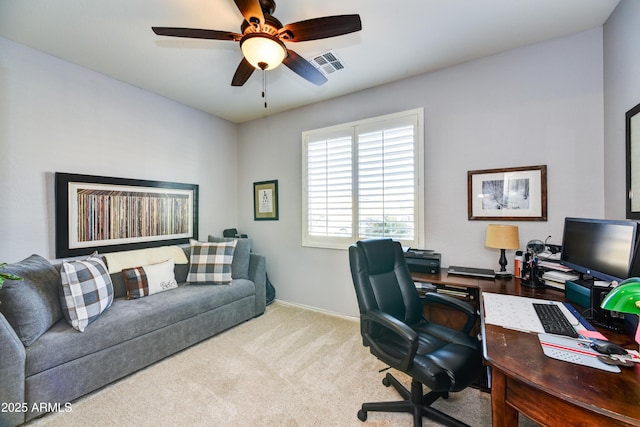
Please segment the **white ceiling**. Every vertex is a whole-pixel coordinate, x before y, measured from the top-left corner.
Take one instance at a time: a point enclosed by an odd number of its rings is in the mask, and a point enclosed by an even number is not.
[[[322,16],[358,13],[361,17],[363,29],[359,32],[329,39],[287,44],[306,59],[333,48],[347,68],[331,75],[325,85],[318,87],[302,79],[284,66],[267,73],[267,110],[261,98],[262,84],[261,72],[255,72],[243,87],[230,87],[231,79],[242,57],[237,42],[185,39],[156,36],[150,26],[169,26],[213,29],[238,32],[243,18],[232,0],[0,0],[0,36],[7,38],[144,89],[237,123],[250,120],[526,45],[602,26],[616,6],[619,0],[340,0],[278,0],[274,16],[284,24]]]

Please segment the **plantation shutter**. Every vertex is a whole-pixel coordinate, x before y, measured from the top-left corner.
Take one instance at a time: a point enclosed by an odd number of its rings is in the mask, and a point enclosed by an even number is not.
[[[302,175],[302,246],[346,249],[350,244],[358,240],[370,238],[392,238],[407,246],[420,247],[423,231],[423,169],[422,108],[406,112],[310,131],[303,132]]]
[[[308,208],[307,215],[309,236],[341,237],[351,238],[353,234],[353,227],[352,223],[353,213],[352,201],[353,197],[352,176],[353,139],[351,134],[325,136],[321,139],[309,142],[307,148],[307,188]]]
[[[386,237],[398,240],[414,240],[415,231],[414,224],[415,219],[416,187],[415,122],[404,120],[396,120],[359,127],[358,138],[358,224],[360,238],[379,238]]]

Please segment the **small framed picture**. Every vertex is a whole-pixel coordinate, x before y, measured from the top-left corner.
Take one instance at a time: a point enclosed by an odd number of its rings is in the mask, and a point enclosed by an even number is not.
[[[254,220],[278,220],[279,213],[278,208],[278,180],[272,180],[269,181],[254,182]]]
[[[547,221],[547,172],[546,165],[536,166],[468,171],[468,220]]]

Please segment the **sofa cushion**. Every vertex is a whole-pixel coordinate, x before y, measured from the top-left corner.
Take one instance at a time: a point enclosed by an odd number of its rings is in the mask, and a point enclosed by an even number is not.
[[[176,276],[176,281],[179,283],[183,283],[187,281],[187,277],[189,272],[189,264],[176,264],[174,268],[175,278]]]
[[[83,260],[62,263],[61,272],[62,287],[60,293],[60,300],[64,316],[74,329],[83,332],[87,326],[96,320],[112,303],[114,298],[113,286],[105,264],[102,259],[95,254]]]
[[[168,259],[173,259],[175,264],[188,264],[189,260],[181,247],[177,246],[163,246],[109,253],[103,255],[104,260],[110,274],[119,273],[124,269],[137,267],[143,265],[148,265],[160,263]]]
[[[127,299],[134,299],[144,297],[175,288],[178,286],[175,278],[174,269],[175,264],[173,259],[169,259],[160,263],[133,268],[123,269],[122,273],[127,289]]]
[[[114,290],[114,298],[127,297],[127,292],[126,285],[121,271],[110,274]],[[185,264],[175,264],[174,269],[175,278],[177,283],[185,283],[189,270],[189,264],[187,263]],[[188,244],[183,250],[188,261],[189,258],[189,249]]]
[[[127,291],[126,286],[123,275],[121,271],[109,274],[111,279],[114,292],[114,298],[127,297]]]
[[[191,250],[190,261],[190,269],[187,281],[191,283],[218,283],[227,284],[232,282],[232,270],[231,266],[236,243],[235,239],[229,242],[213,243],[205,243],[191,240],[190,245]]]
[[[252,239],[244,238],[237,239],[233,238],[215,237],[210,235],[207,240],[210,242],[225,242],[235,240],[237,241],[233,256],[232,265],[232,279],[249,279],[249,275],[250,255],[252,247]]]
[[[251,280],[234,280],[232,286],[213,286],[201,284],[180,284],[178,289],[157,294],[152,297],[129,300],[122,298],[115,299],[110,309],[106,311],[88,328],[80,335],[63,320],[57,323],[28,349],[26,371],[28,376],[76,359],[128,341],[228,304],[233,304],[245,298],[255,298],[255,285]],[[127,363],[127,360],[113,360],[112,363]]]
[[[22,277],[24,281],[5,281],[3,287],[0,291],[0,310],[12,327],[23,344],[29,346],[38,339],[41,335],[62,318],[62,312],[58,296],[60,285],[60,276],[54,266],[41,256],[35,254],[17,263],[7,265],[4,271]]]

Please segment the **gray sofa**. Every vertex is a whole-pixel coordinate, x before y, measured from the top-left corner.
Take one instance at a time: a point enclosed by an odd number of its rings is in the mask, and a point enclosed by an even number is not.
[[[137,299],[128,300],[122,273],[111,273],[115,297],[111,306],[82,332],[73,329],[64,317],[56,319],[59,301],[27,294],[24,298],[40,298],[52,307],[35,307],[34,311],[51,310],[55,323],[27,347],[2,312],[7,308],[7,281],[0,293],[0,409],[0,427],[19,425],[46,412],[68,410],[73,400],[238,324],[260,315],[265,311],[266,295],[265,257],[251,252],[247,278],[236,278],[234,264],[234,278],[231,285],[186,284],[189,264],[175,265],[175,274],[178,288]],[[60,267],[45,263],[43,258],[35,256],[26,260],[35,261],[29,280],[12,284],[19,291],[38,292],[27,289],[34,280],[49,281],[47,286],[60,287]],[[42,313],[30,313],[35,319]]]

